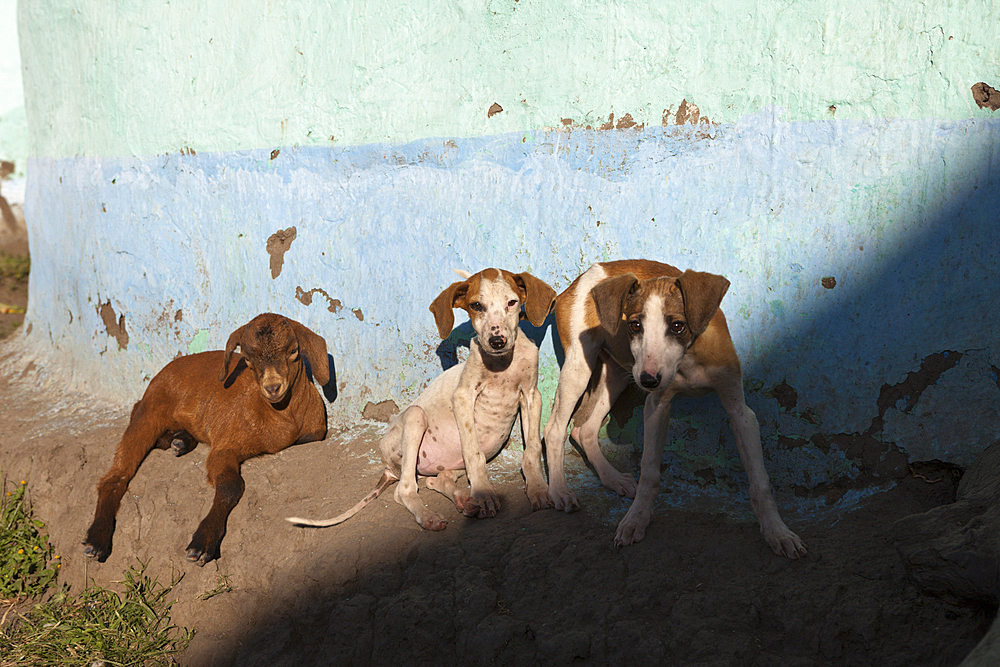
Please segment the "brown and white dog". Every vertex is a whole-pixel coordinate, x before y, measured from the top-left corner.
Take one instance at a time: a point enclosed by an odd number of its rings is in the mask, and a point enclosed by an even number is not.
[[[413,404],[395,418],[379,445],[385,469],[376,489],[348,511],[332,519],[317,521],[292,517],[288,521],[303,526],[327,526],[341,523],[357,513],[396,480],[395,500],[409,509],[422,529],[443,530],[448,522],[421,502],[417,492],[418,475],[427,478],[427,486],[451,498],[459,511],[468,516],[494,517],[499,509],[499,498],[487,475],[486,461],[498,453],[508,440],[515,419],[520,409],[525,440],[522,464],[527,494],[534,510],[551,506],[542,469],[540,431],[541,397],[537,387],[538,347],[518,327],[522,306],[528,320],[537,327],[544,323],[555,297],[554,289],[528,273],[513,274],[500,269],[488,269],[473,275],[457,272],[466,279],[448,286],[430,305],[442,340],[450,336],[454,322],[453,308],[466,309],[476,336],[471,339],[468,359],[437,376]],[[467,473],[469,485],[458,484]]]
[[[794,559],[806,554],[806,546],[780,519],[764,464],[757,418],[745,402],[741,369],[720,304],[730,284],[723,276],[689,270],[683,272],[671,266],[647,260],[624,260],[594,264],[555,299],[556,322],[565,353],[553,409],[544,434],[549,472],[549,494],[555,508],[571,512],[580,506],[575,495],[567,486],[564,469],[564,446],[571,417],[575,422],[571,437],[580,444],[604,485],[635,500],[618,526],[615,542],[619,547],[643,540],[659,487],[661,462],[667,431],[671,399],[675,396],[701,396],[715,390],[730,418],[739,453],[749,479],[749,496],[763,536],[776,554]],[[629,376],[648,393],[644,404],[644,439],[638,487],[632,477],[616,470],[605,458],[598,444],[598,433],[605,417],[628,384]]]

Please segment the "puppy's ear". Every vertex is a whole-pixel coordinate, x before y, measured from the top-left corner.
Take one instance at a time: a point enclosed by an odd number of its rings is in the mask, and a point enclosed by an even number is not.
[[[223,362],[223,366],[220,372],[219,381],[225,381],[229,374],[229,368],[231,357],[237,346],[241,346],[241,341],[243,333],[246,328],[246,324],[230,334],[225,350]]]
[[[729,281],[722,276],[710,273],[687,270],[677,278],[677,284],[681,291],[684,305],[685,314],[692,336],[697,336],[704,332],[719,306],[730,285]]]
[[[591,296],[594,301],[597,313],[601,324],[612,336],[616,334],[621,322],[624,302],[627,296],[634,292],[638,284],[638,280],[634,274],[629,273],[604,280],[597,284],[591,291]]]
[[[458,307],[465,307],[464,301],[468,291],[469,285],[467,281],[453,283],[436,297],[428,309],[433,313],[441,339],[447,339],[454,327],[454,317],[453,308]]]
[[[320,386],[326,386],[330,380],[329,369],[327,355],[327,346],[324,338],[315,333],[300,323],[289,319],[296,336],[300,349],[300,354],[303,354],[308,361],[314,378]]]
[[[524,301],[525,314],[530,323],[536,327],[542,326],[551,309],[556,296],[556,291],[546,283],[528,273],[521,273],[513,276]]]

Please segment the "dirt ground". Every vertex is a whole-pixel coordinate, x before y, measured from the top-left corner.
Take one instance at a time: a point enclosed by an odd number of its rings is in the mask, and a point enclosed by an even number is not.
[[[93,514],[97,480],[108,468],[131,406],[109,404],[100,398],[38,388],[41,370],[27,362],[17,335],[0,343],[0,468],[8,482],[26,481],[36,517],[44,521],[62,561],[61,580],[77,590],[89,581],[114,587],[128,566],[148,561],[148,573],[166,582],[179,576],[172,621],[197,633],[179,662],[192,667],[224,665],[604,665],[957,665],[985,633],[997,610],[961,601],[924,596],[910,581],[892,542],[894,520],[954,500],[956,478],[928,465],[890,489],[866,496],[849,509],[815,509],[779,494],[784,517],[809,545],[809,557],[794,562],[771,554],[745,504],[712,500],[678,484],[664,491],[644,541],[620,550],[613,546],[614,528],[628,504],[599,487],[576,453],[566,457],[584,509],[574,514],[530,510],[518,467],[519,451],[505,451],[489,466],[505,505],[496,519],[472,520],[459,516],[444,497],[422,488],[427,503],[453,520],[442,533],[423,532],[387,492],[345,525],[323,529],[300,529],[282,520],[287,516],[327,517],[346,509],[373,488],[381,471],[375,444],[385,425],[365,420],[318,443],[302,445],[245,464],[246,494],[232,515],[220,559],[200,569],[186,562],[183,551],[213,497],[204,477],[205,445],[180,458],[154,450],[134,479],[119,514],[113,553],[105,564],[85,560],[80,543]],[[26,291],[0,284],[0,302],[15,303]]]

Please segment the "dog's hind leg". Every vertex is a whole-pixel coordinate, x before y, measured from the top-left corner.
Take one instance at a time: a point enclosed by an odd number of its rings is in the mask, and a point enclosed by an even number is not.
[[[465,512],[468,506],[470,488],[467,483],[465,469],[459,470],[445,470],[432,477],[426,477],[426,483],[427,487],[444,495],[454,502],[459,512]]]
[[[409,406],[398,418],[402,427],[400,449],[402,455],[400,479],[394,494],[395,500],[409,510],[423,529],[436,531],[444,529],[447,523],[443,518],[429,509],[418,496],[416,468],[419,449],[428,425],[426,414],[420,406]]]
[[[583,449],[589,461],[599,476],[603,485],[614,491],[619,495],[634,498],[637,485],[635,478],[629,474],[620,472],[608,461],[600,447],[598,437],[605,418],[627,385],[627,378],[622,371],[602,354],[599,362],[600,366],[598,379],[585,400],[586,405],[581,405],[578,414],[582,423],[574,423],[571,436]]]

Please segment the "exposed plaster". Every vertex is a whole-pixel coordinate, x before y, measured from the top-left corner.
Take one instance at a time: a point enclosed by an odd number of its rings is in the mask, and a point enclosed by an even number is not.
[[[995,112],[1000,106],[1000,91],[998,91],[984,82],[978,82],[971,87],[973,98],[979,108],[987,108]]]
[[[120,349],[127,349],[129,340],[129,336],[125,326],[125,316],[121,315],[116,321],[116,314],[110,301],[100,305],[99,310],[100,317],[104,323],[108,335],[116,339]]]
[[[284,255],[298,234],[295,226],[284,230],[280,230],[271,235],[268,239],[266,245],[266,250],[270,256],[270,267],[272,280],[277,278],[281,272],[284,260]]]
[[[314,288],[308,291],[303,290],[301,286],[296,286],[295,298],[303,304],[307,306],[311,305],[314,293],[319,293],[327,300],[328,304],[327,311],[337,314],[342,308],[342,304],[340,300],[330,297],[327,292],[320,288]]]

